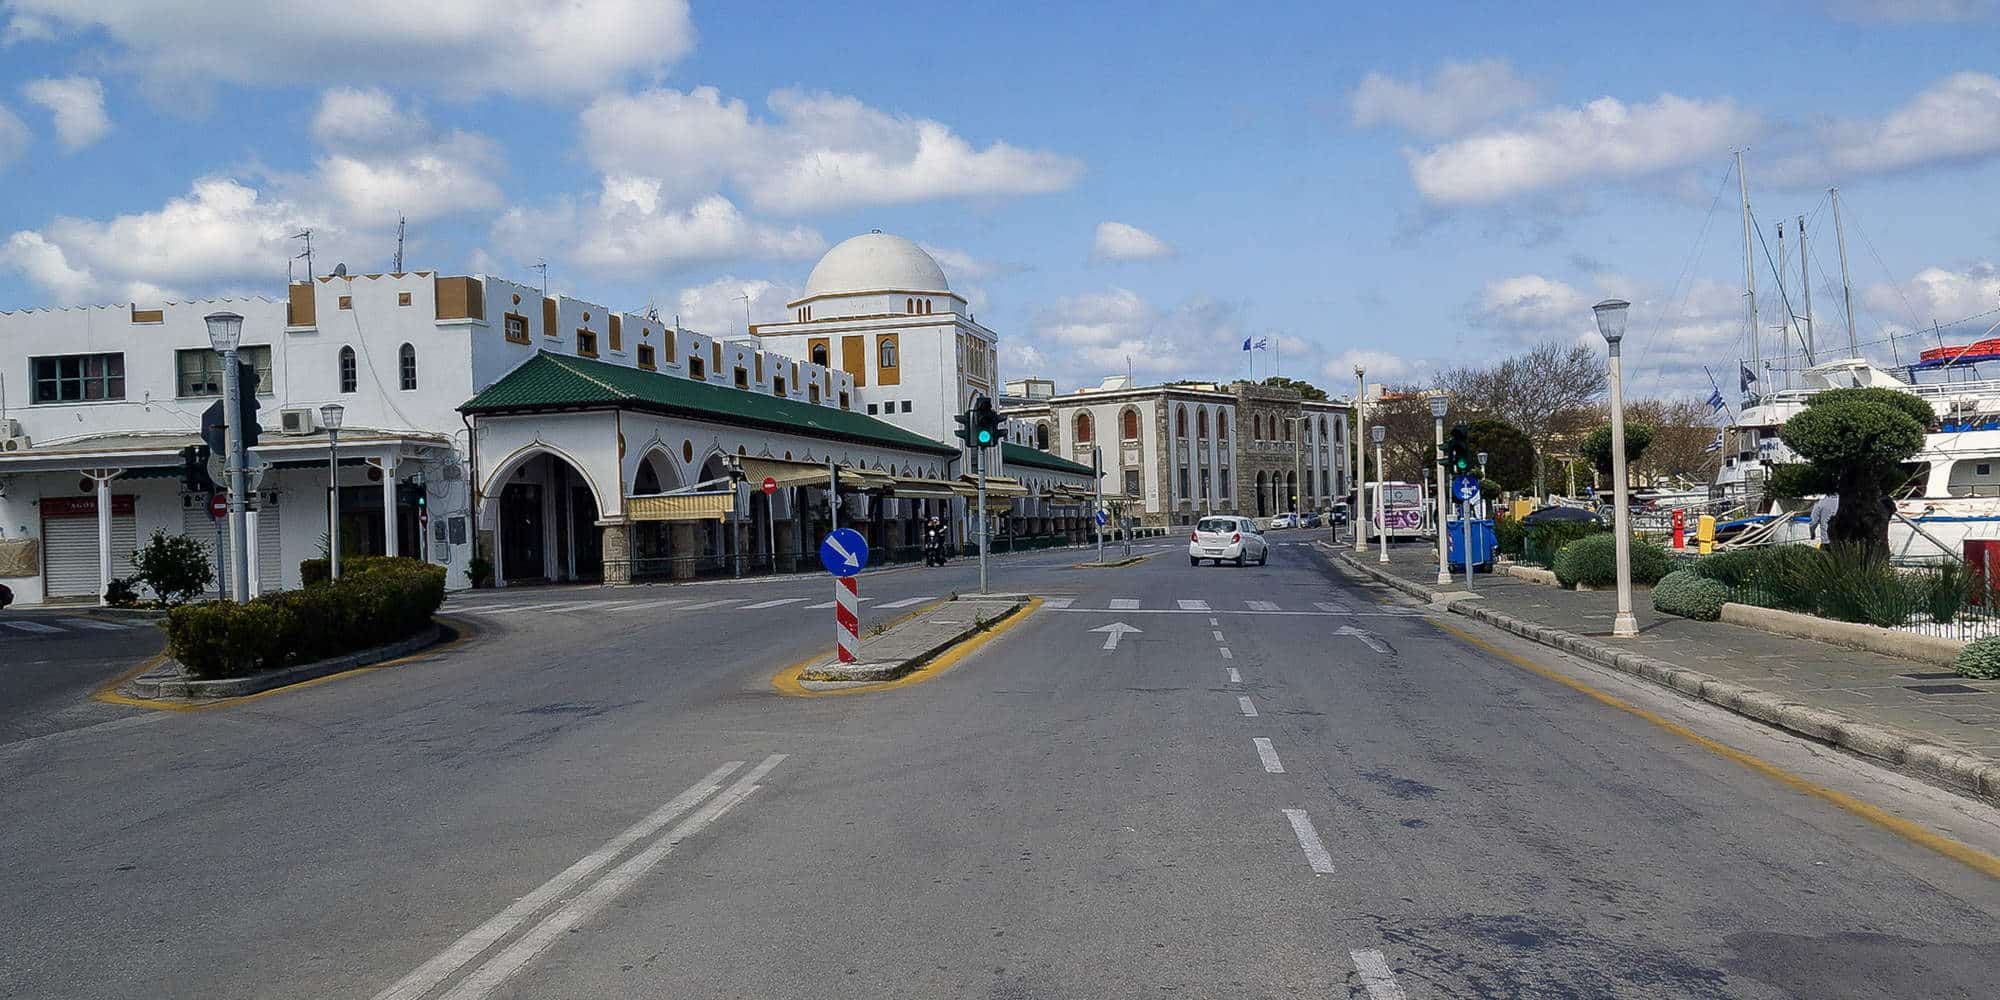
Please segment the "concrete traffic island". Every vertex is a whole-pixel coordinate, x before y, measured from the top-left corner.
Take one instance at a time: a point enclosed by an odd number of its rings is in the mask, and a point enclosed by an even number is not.
[[[323,660],[237,677],[199,679],[190,675],[180,662],[164,656],[152,667],[119,686],[118,694],[142,701],[200,703],[247,696],[318,679],[364,667],[377,666],[462,637],[470,631],[462,626],[435,623],[406,639]]]
[[[1137,564],[1145,561],[1151,557],[1147,555],[1134,555],[1103,562],[1092,561],[1073,564],[1073,568],[1082,569],[1097,569],[1120,568]]]
[[[879,633],[864,635],[861,662],[841,663],[831,655],[813,661],[798,672],[797,685],[804,693],[824,693],[864,688],[903,679],[962,645],[1026,614],[1037,602],[1029,595],[1005,594],[957,597],[891,624]]]

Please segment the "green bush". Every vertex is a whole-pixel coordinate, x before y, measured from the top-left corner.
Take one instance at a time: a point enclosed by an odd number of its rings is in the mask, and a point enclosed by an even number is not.
[[[113,578],[107,583],[104,596],[107,606],[125,608],[135,607],[140,600],[132,578]]]
[[[1919,579],[1923,590],[1922,601],[1925,612],[1933,623],[1949,624],[1955,621],[1971,594],[1973,582],[1966,565],[1958,560],[1948,558],[1943,562],[1924,570]]]
[[[1525,540],[1526,528],[1519,520],[1509,517],[1497,519],[1494,524],[1497,550],[1502,554],[1517,557],[1521,556]]]
[[[1615,536],[1609,533],[1596,533],[1570,542],[1557,551],[1552,567],[1560,583],[1566,587],[1581,585],[1593,587],[1613,586],[1616,582]],[[1630,541],[1631,579],[1634,584],[1652,585],[1666,575],[1670,568],[1670,559],[1664,548],[1656,543],[1634,538]]]
[[[1761,548],[1751,548],[1720,551],[1699,559],[1691,568],[1694,573],[1704,578],[1718,582],[1729,587],[1737,587],[1750,583],[1759,566],[1763,563],[1766,550]]]
[[[185,534],[170,535],[157,528],[147,543],[132,554],[130,560],[136,572],[133,579],[151,589],[162,604],[171,607],[184,603],[204,591],[215,580],[214,569],[209,560],[209,546]]]
[[[1562,547],[1575,540],[1597,534],[1609,534],[1609,529],[1593,522],[1561,521],[1551,521],[1526,526],[1522,555],[1523,560],[1544,566],[1552,566],[1556,554]]]
[[[1982,679],[2000,679],[2000,636],[1989,636],[1969,643],[1955,658],[1955,670],[1960,676]]]
[[[410,562],[423,562],[405,557],[395,557],[370,555],[344,557],[341,562],[341,572],[343,578],[368,572],[386,565],[392,566]],[[330,581],[331,566],[329,560],[321,558],[302,560],[300,565],[302,584],[308,587],[316,586]]]
[[[1722,606],[1729,599],[1729,588],[1721,583],[1687,570],[1670,572],[1660,579],[1652,591],[1653,606],[1657,611],[1695,620],[1712,621],[1719,619]]]
[[[445,569],[414,559],[372,557],[359,563],[350,575],[343,566],[343,579],[300,590],[282,592],[241,604],[223,601],[178,607],[169,614],[167,624],[169,653],[197,677],[230,677],[318,660],[403,639],[424,628],[444,599]]]

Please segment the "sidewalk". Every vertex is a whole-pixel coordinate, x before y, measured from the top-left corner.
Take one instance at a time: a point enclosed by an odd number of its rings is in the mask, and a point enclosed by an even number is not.
[[[1636,639],[1612,640],[1609,632],[1616,608],[1615,592],[1571,592],[1505,575],[1475,574],[1472,600],[1465,599],[1463,576],[1451,587],[1438,586],[1435,548],[1408,544],[1390,549],[1391,563],[1380,565],[1373,547],[1361,558],[1347,545],[1330,551],[1337,565],[1431,601],[1450,601],[1450,610],[1698,697],[1744,715],[1908,769],[1959,790],[2000,805],[2000,682],[1960,678],[1945,668],[1719,622],[1699,622],[1654,612],[1648,591],[1633,594],[1640,635]]]

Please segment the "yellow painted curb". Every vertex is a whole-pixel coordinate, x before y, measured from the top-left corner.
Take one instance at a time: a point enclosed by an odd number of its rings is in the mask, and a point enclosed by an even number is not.
[[[1879,826],[1908,841],[1931,850],[2000,880],[2000,858],[1932,831],[1844,793],[1807,780],[1751,754],[1710,739],[1664,717],[1487,642],[1435,619],[1427,619],[1436,627],[1477,648],[1497,656],[1531,672],[1583,694],[1603,704],[1638,717],[1700,747],[1799,792],[1815,797]]]
[[[800,679],[805,669],[826,657],[826,653],[816,653],[780,670],[772,678],[772,687],[779,693],[791,697],[814,698],[828,696],[870,693],[908,686],[923,682],[947,671],[958,662],[1026,619],[1042,606],[1043,600],[1037,596],[1013,613],[992,624],[988,629],[961,643],[901,678],[889,681],[848,688],[816,691],[805,688]]]
[[[159,710],[189,712],[231,706],[318,685],[339,679],[401,665],[417,659],[448,651],[476,637],[480,629],[465,619],[436,615],[433,619],[454,629],[453,639],[397,658],[242,696],[193,702],[138,698],[117,693],[120,686],[166,659],[164,651],[100,687],[92,697],[99,702]]]

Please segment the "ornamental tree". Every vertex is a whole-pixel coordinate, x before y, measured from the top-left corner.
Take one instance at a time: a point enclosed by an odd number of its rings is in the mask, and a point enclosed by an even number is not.
[[[1474,419],[1467,424],[1468,438],[1476,451],[1487,453],[1488,461],[1485,471],[1485,481],[1497,484],[1500,489],[1517,492],[1525,490],[1533,485],[1536,465],[1536,451],[1529,437],[1513,425],[1497,419]]]
[[[1592,430],[1583,440],[1580,449],[1584,457],[1590,461],[1601,474],[1610,475],[1614,469],[1610,428],[1607,423]],[[1641,456],[1652,442],[1654,431],[1651,425],[1642,421],[1626,421],[1623,428],[1625,458],[1629,471],[1635,470]]]
[[[1824,482],[1829,483],[1840,498],[1839,509],[1827,527],[1830,542],[1858,546],[1875,558],[1887,558],[1887,536],[1891,507],[1885,487],[1897,475],[1899,464],[1919,451],[1935,415],[1929,404],[1910,394],[1883,388],[1832,389],[1812,396],[1804,410],[1786,423],[1779,434],[1785,443],[1814,466]]]

